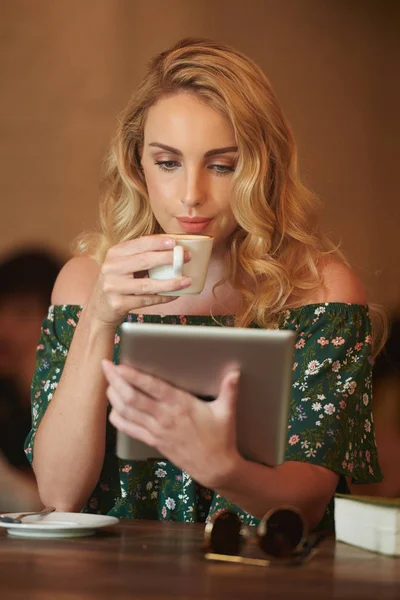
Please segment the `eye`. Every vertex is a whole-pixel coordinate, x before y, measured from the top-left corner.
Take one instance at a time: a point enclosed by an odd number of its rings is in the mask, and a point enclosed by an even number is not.
[[[226,165],[214,164],[208,166],[209,169],[214,171],[217,175],[226,175],[231,173],[235,171],[234,167]]]
[[[155,165],[157,165],[161,170],[166,171],[172,171],[179,167],[181,164],[177,161],[167,160],[169,161],[155,161]]]

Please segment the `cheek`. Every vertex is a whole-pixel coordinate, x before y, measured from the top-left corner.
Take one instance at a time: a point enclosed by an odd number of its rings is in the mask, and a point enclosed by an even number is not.
[[[226,224],[230,223],[231,224],[235,222],[232,210],[231,201],[232,185],[231,181],[226,181],[219,183],[219,184],[214,197],[217,199],[218,207],[220,213],[223,219]]]
[[[157,196],[160,192],[162,189],[162,185],[161,181],[157,177],[153,175],[153,176],[145,172],[145,174],[146,184],[149,195]]]
[[[226,213],[222,215],[218,221],[217,230],[221,237],[225,238],[229,236],[237,227],[237,223],[234,218],[232,213]]]
[[[230,202],[228,202],[222,206],[220,205],[219,215],[215,222],[213,235],[220,241],[224,240],[232,234],[237,228],[237,223],[232,212]]]
[[[177,182],[173,175],[166,175],[162,173],[160,175],[156,174],[151,174],[150,176],[146,176],[146,182],[149,199],[152,209],[155,214],[159,211],[168,209],[179,196]]]

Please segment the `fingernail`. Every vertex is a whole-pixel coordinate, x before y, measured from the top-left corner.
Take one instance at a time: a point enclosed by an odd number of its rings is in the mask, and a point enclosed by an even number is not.
[[[162,246],[166,248],[171,248],[175,246],[175,240],[170,238],[168,238],[162,240]]]
[[[192,279],[188,277],[185,277],[181,279],[180,283],[180,287],[182,288],[190,286],[192,282]]]
[[[190,251],[185,251],[184,254],[184,258],[185,262],[189,262],[191,259],[192,254],[191,253]]]
[[[230,375],[231,379],[231,383],[233,384],[237,384],[239,381],[241,374],[239,370],[234,370],[236,371],[232,371]]]

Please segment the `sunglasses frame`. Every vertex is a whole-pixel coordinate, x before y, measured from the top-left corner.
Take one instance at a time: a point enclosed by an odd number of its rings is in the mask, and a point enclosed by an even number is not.
[[[304,518],[301,513],[296,507],[290,505],[287,505],[276,508],[272,508],[264,515],[256,529],[256,536],[252,535],[251,530],[252,528],[242,523],[238,515],[230,509],[224,509],[214,514],[206,524],[204,534],[203,548],[205,552],[205,556],[208,560],[212,560],[232,562],[250,564],[260,566],[270,566],[271,560],[248,558],[240,555],[246,545],[251,544],[257,545],[261,550],[265,554],[271,559],[278,560],[279,562],[286,561],[292,564],[301,564],[307,558],[312,556],[315,551],[310,543],[308,539],[308,528]],[[263,543],[268,533],[268,523],[277,513],[287,511],[296,516],[301,524],[301,534],[298,535],[299,539],[298,543],[285,554],[270,553],[264,548]],[[215,550],[215,543],[213,543],[212,536],[216,523],[225,517],[235,519],[234,523],[237,527],[237,534],[235,553],[230,552],[222,553]]]

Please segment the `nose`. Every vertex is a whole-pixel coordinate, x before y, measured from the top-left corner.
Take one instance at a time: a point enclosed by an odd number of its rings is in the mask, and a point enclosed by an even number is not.
[[[199,169],[195,168],[187,169],[186,176],[184,194],[181,201],[186,208],[194,208],[204,203],[206,196],[205,181]]]

